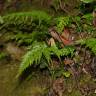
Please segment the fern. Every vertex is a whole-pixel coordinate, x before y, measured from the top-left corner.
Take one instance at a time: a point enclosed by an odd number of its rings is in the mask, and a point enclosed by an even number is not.
[[[86,39],[82,39],[77,41],[76,43],[79,44],[84,45],[89,48],[90,48],[92,52],[96,55],[96,38],[88,38]]]
[[[63,33],[62,32],[64,28],[64,27],[68,26],[70,23],[70,17],[66,16],[68,17],[60,17],[56,18],[56,24],[57,32]]]
[[[92,14],[87,14],[81,17],[85,19],[88,20],[86,21],[92,21],[93,17]],[[91,23],[92,22],[90,22],[90,23]]]
[[[73,47],[65,47],[61,49],[59,49],[55,46],[51,46],[53,47],[50,47],[50,51],[54,54],[60,59],[61,56],[68,56],[69,54],[73,55],[74,49]]]
[[[96,38],[89,38],[91,39],[87,39],[86,42],[86,46],[90,48],[92,52],[96,55]]]
[[[43,24],[44,25],[48,26],[49,25],[51,20],[51,16],[46,13],[42,11],[35,11],[35,10],[31,12],[23,12],[13,13],[6,15],[2,17],[3,23],[1,27],[1,28],[4,27],[14,27],[15,26],[17,28],[32,27],[33,29],[33,27],[38,25],[39,26]]]
[[[33,21],[39,20],[38,21],[39,24],[43,21],[47,23],[48,25],[49,22],[47,21],[50,21],[51,17],[52,16],[50,16],[46,13],[42,11],[34,11],[30,12],[24,12],[14,13],[7,15],[3,16],[3,19],[5,23],[14,24],[23,24],[21,23],[26,24],[26,21],[28,24],[28,20],[30,25],[32,22]]]
[[[72,20],[71,25],[72,23],[73,22],[76,26],[76,30],[77,32],[81,32],[92,33],[96,31],[96,30],[92,24],[93,18],[92,14],[85,14],[87,15],[83,15],[82,17],[77,16],[75,17],[71,17],[71,22]]]
[[[45,44],[46,43],[35,43],[37,44],[33,45],[33,47],[30,51],[29,50],[23,58],[19,71],[19,75],[27,68],[33,64],[33,63],[37,64],[38,62],[39,64],[42,57],[43,50],[47,47]]]
[[[67,47],[66,49],[66,47],[62,49],[59,49],[55,46],[49,47],[45,44],[47,43],[41,42],[37,42],[39,43],[34,42],[36,43],[32,45],[34,46],[30,49],[31,50],[27,52],[23,58],[19,71],[18,75],[21,75],[24,70],[30,66],[34,64],[36,65],[40,64],[40,63],[42,59],[42,58],[46,60],[48,64],[51,63],[52,58],[50,57],[53,55],[57,56],[60,60],[61,55],[62,56],[68,56],[69,54],[73,54],[74,50],[75,49],[71,47]]]
[[[9,40],[13,40],[20,44],[25,43],[28,45],[32,43],[34,40],[41,41],[46,39],[46,35],[48,35],[48,28],[50,24],[51,20],[51,16],[46,13],[47,12],[39,11],[34,11],[30,12],[24,12],[12,13],[1,17],[3,21],[3,23],[1,23],[0,28],[2,31],[0,32],[3,32],[3,28],[6,31],[5,34],[9,32],[13,33],[8,40],[11,39]]]
[[[33,32],[29,34],[28,33],[24,33],[20,32],[21,33],[15,34],[11,37],[10,38],[11,40],[15,40],[18,44],[20,44],[24,43],[28,45],[32,44],[33,41],[42,41],[46,39],[48,34],[47,32]]]

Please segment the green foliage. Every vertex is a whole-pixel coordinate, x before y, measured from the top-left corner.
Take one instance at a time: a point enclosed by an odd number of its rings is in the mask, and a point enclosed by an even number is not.
[[[83,28],[83,32],[94,33],[96,32],[96,30],[93,25],[92,23],[93,19],[93,18],[92,14],[87,14],[83,16],[82,17],[83,20],[82,21],[83,25],[82,23]]]
[[[33,65],[34,66],[38,66],[41,68],[45,68],[45,67],[54,75],[62,75],[69,78],[70,74],[69,72],[65,72],[64,67],[63,65],[63,70],[60,69],[59,71],[54,68],[53,69],[49,69],[51,68],[50,65],[52,62],[53,57],[55,57],[59,59],[61,64],[62,62],[62,57],[70,55],[73,56],[74,54],[74,48],[70,46],[69,46],[62,48],[61,49],[56,46],[52,46],[50,47],[44,42],[49,38],[48,29],[51,24],[52,17],[46,13],[41,11],[33,11],[31,12],[26,12],[14,13],[4,16],[0,17],[1,27],[0,25],[1,30],[3,29],[10,30],[11,28],[11,32],[9,33],[13,32],[13,33],[10,38],[10,40],[15,41],[19,44],[25,44],[30,47],[28,52],[25,54],[23,58],[19,69],[18,76],[19,76],[29,67]],[[77,16],[73,17],[65,16],[67,17],[59,17],[55,18],[55,26],[58,33],[62,33],[63,29],[66,27],[70,27],[72,23],[73,24],[74,24],[77,29],[78,29],[77,32],[93,32],[93,28],[91,23],[93,18],[92,15],[88,14],[81,17]],[[96,55],[96,39],[94,38],[88,38],[90,39],[79,40],[75,42],[82,45],[85,45],[86,47],[90,48],[92,52]],[[5,55],[3,55],[1,53],[0,58],[1,58]],[[56,71],[56,74],[55,74],[55,70]]]
[[[6,54],[4,52],[0,52],[0,60],[1,60],[6,57]]]
[[[85,14],[87,15],[83,15],[82,18],[86,19],[87,21],[92,21],[93,17],[92,14]],[[90,22],[90,23],[91,23],[92,22]]]
[[[72,55],[74,51],[74,48],[70,47],[66,47],[62,49],[59,49],[55,46],[49,47],[45,44],[47,43],[41,42],[37,42],[36,44],[36,41],[33,45],[33,47],[27,52],[23,58],[19,71],[19,73],[17,74],[21,75],[24,70],[34,64],[36,65],[40,65],[42,63],[40,63],[42,60],[42,58],[47,61],[47,65],[46,65],[47,67],[49,63],[50,64],[52,59],[51,56],[54,55],[58,57],[60,60],[61,56],[68,56],[70,53]]]
[[[77,44],[85,45],[86,47],[90,48],[92,52],[96,55],[96,38],[88,38],[86,39],[82,39],[77,41]]]
[[[70,17],[66,16],[68,17],[60,17],[56,18],[56,26],[57,32],[62,33],[62,32],[65,26],[66,27],[67,26],[68,28],[68,24],[69,26],[71,19],[70,21]]]
[[[54,77],[59,77],[63,76],[67,78],[69,78],[71,74],[69,71],[65,71],[64,68],[65,67],[58,69],[60,70],[55,70],[54,75]]]
[[[41,41],[46,39],[46,35],[48,35],[48,29],[51,23],[51,19],[52,17],[45,12],[43,11],[33,11],[31,12],[21,12],[9,14],[1,17],[0,21],[4,20],[2,21],[4,22],[1,22],[0,28],[2,33],[3,31],[1,30],[5,30],[6,31],[5,34],[9,32],[13,34],[9,36],[11,37],[9,38],[8,41],[10,40],[9,39],[11,40],[13,40],[17,42],[19,44],[26,43],[24,44],[30,45],[33,41],[38,40],[36,41]]]
[[[33,32],[28,34],[29,33],[24,33],[20,32],[17,34],[15,34],[11,37],[10,38],[11,40],[15,40],[19,45],[24,43],[25,44],[29,45],[32,44],[33,41],[42,41],[46,39],[48,34],[47,32],[35,32],[37,31]]]
[[[36,21],[40,24],[42,21],[48,24],[49,24],[49,22],[51,18],[51,16],[50,16],[46,13],[42,11],[33,11],[31,12],[24,12],[14,13],[7,15],[3,16],[3,19],[5,23],[14,24],[18,25],[19,24],[23,24],[21,23],[26,24],[27,23],[32,24],[32,21]]]
[[[89,3],[95,1],[93,0],[79,0],[85,3]]]
[[[62,32],[65,26],[66,27],[71,27],[71,24],[74,23],[76,27],[76,31],[79,32],[87,32],[92,33],[90,32],[95,32],[94,27],[92,24],[93,17],[92,14],[88,14],[84,15],[82,17],[78,16],[72,17],[67,16],[65,17],[60,17],[56,18],[55,22],[56,21],[55,23],[57,31],[57,32],[62,33]]]
[[[82,19],[78,16],[74,17],[71,18],[74,23],[75,23],[77,33],[78,32],[82,32],[83,30],[81,20]]]
[[[92,52],[96,55],[96,38],[89,38],[91,39],[87,39],[86,42],[86,46],[90,48]]]
[[[6,28],[9,28],[12,27],[10,28],[14,27],[18,29],[25,29],[30,30],[28,29],[33,30],[35,28],[37,28],[37,30],[39,26],[39,29],[44,25],[45,26],[49,26],[50,24],[51,18],[52,17],[45,12],[41,11],[33,11],[31,12],[23,12],[13,13],[6,15],[2,17],[3,21],[3,23],[1,27],[2,28],[3,27],[4,28],[8,27]]]
[[[45,47],[45,44],[41,43],[38,45],[38,44],[33,47],[32,50],[31,50],[28,52],[26,54],[23,58],[23,60],[20,67],[19,74],[21,74],[24,70],[30,66],[35,62],[36,64],[39,63],[42,56],[42,52],[41,52],[43,47]]]
[[[76,26],[76,31],[79,32],[83,32],[92,33],[96,31],[96,29],[94,29],[94,25],[93,27],[92,23],[93,18],[92,14],[88,14],[84,15],[82,17],[76,16],[77,17],[72,17],[72,22],[74,22]]]

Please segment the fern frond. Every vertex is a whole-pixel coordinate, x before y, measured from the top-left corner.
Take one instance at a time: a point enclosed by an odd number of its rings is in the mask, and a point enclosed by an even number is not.
[[[56,24],[57,32],[63,33],[62,32],[64,28],[65,27],[69,25],[70,21],[70,17],[66,16],[68,17],[60,17],[56,18]]]
[[[60,59],[61,56],[68,56],[70,53],[72,56],[75,49],[72,47],[65,47],[61,49],[59,49],[55,46],[51,46],[53,47],[50,47],[50,51],[54,54]]]
[[[92,14],[87,14],[81,17],[89,21],[92,21],[93,17]]]
[[[60,59],[61,56],[66,56],[73,53],[74,49],[70,47],[71,48],[64,47],[66,48],[60,49],[59,50],[56,46],[48,47],[45,42],[40,42],[36,43],[36,41],[33,45],[33,46],[29,52],[27,52],[23,58],[22,62],[19,69],[19,73],[17,74],[21,75],[24,70],[27,70],[25,69],[34,64],[36,65],[40,64],[40,62],[42,58],[46,60],[48,63],[49,64],[50,63],[52,59],[51,56],[54,55],[55,55]]]
[[[23,24],[21,23],[26,24],[26,22],[30,21],[29,22],[29,24],[31,24],[33,20],[34,21],[39,20],[39,24],[41,21],[45,21],[46,23],[50,23],[47,21],[50,21],[51,17],[51,16],[46,13],[42,11],[34,11],[30,12],[24,12],[12,13],[8,15],[6,15],[2,17],[5,23],[16,24]]]
[[[91,39],[87,39],[86,42],[86,46],[90,48],[92,52],[96,55],[96,38],[89,38]]]
[[[18,33],[13,35],[13,36],[10,37],[11,40],[15,40],[18,44],[20,44],[24,43],[28,45],[32,44],[33,41],[41,41],[45,40],[48,34],[47,32],[35,32],[37,31],[30,33],[31,34],[20,32]]]
[[[45,44],[43,43],[36,43],[38,44],[34,45],[32,49],[26,53],[26,54],[23,58],[21,65],[20,66],[19,73],[20,75],[23,71],[34,63],[36,64],[41,62],[40,61],[42,56],[42,51],[45,46]]]
[[[12,27],[13,26],[21,28],[26,26],[33,27],[31,26],[36,26],[36,25],[40,26],[41,24],[49,26],[47,25],[49,25],[51,20],[51,16],[46,13],[47,12],[41,11],[35,11],[35,10],[31,12],[23,12],[13,13],[3,16],[2,15],[3,24],[2,23],[1,29],[3,25],[4,28],[5,27],[10,27],[8,26]]]
[[[77,41],[77,45],[78,44],[84,45],[90,49],[91,49],[91,50],[96,56],[96,38],[88,38],[86,39],[82,39]]]

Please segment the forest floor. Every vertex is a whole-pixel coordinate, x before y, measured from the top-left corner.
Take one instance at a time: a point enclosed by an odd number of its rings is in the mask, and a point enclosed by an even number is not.
[[[13,61],[7,64],[3,63],[1,64],[0,62],[0,96],[42,96],[42,93],[44,93],[43,90],[44,92],[45,88],[47,88],[49,83],[47,82],[49,82],[48,77],[43,76],[39,74],[34,74],[34,71],[32,75],[25,80],[23,82],[23,79],[21,84],[17,78],[15,78],[17,74],[19,65],[18,62],[15,62]]]
[[[7,63],[3,61],[3,62],[0,63],[0,96],[47,96],[45,95],[44,94],[46,90],[49,86],[50,85],[50,81],[49,77],[41,74],[37,72],[33,72],[32,75],[31,75],[26,79],[24,81],[22,80],[20,84],[20,81],[16,78],[15,78],[18,71],[19,63],[20,62],[12,61],[8,63]],[[92,79],[90,75],[83,75],[85,76],[81,76],[81,77],[76,83],[72,77],[65,79],[65,85],[66,89],[64,93],[64,96],[96,96],[96,84],[95,80]],[[79,85],[78,86],[78,87],[75,86]]]

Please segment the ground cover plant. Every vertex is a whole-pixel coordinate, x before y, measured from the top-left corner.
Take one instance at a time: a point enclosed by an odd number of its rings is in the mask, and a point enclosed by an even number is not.
[[[90,76],[90,77],[95,83],[96,75],[96,23],[96,13],[95,6],[93,9],[91,13],[84,12],[84,13],[80,11],[79,13],[74,16],[73,15],[69,10],[71,8],[75,9],[76,8],[82,10],[81,6],[83,2],[83,4],[88,4],[91,2],[96,2],[93,0],[81,0],[79,5],[77,6],[76,7],[74,3],[72,7],[67,1],[65,2],[61,0],[51,0],[53,1],[51,6],[56,12],[59,10],[64,12],[67,14],[58,16],[47,14],[49,13],[44,11],[38,10],[33,10],[29,12],[21,12],[11,13],[4,15],[0,16],[0,50],[1,48],[0,55],[0,60],[4,59],[9,57],[11,60],[15,60],[20,62],[20,66],[17,73],[16,78],[20,78],[21,77],[30,70],[33,71],[34,69],[43,72],[47,72],[51,79],[51,85],[48,89],[44,94],[44,96],[63,96],[64,93],[69,92],[69,93],[73,92],[72,88],[78,88],[79,92],[75,91],[77,92],[75,96],[79,96],[78,93],[81,96],[91,96],[91,94],[93,94],[92,96],[95,96],[96,92],[96,87],[92,88],[92,89],[87,86],[82,87],[82,83],[80,82],[87,82],[85,81],[80,81],[80,77],[81,78],[83,74]],[[73,87],[71,85],[71,90],[70,88],[66,88],[64,84],[64,80],[72,80],[69,78],[72,78],[75,83]],[[68,6],[70,6],[65,10],[64,8],[66,7],[62,4],[69,4]]]

